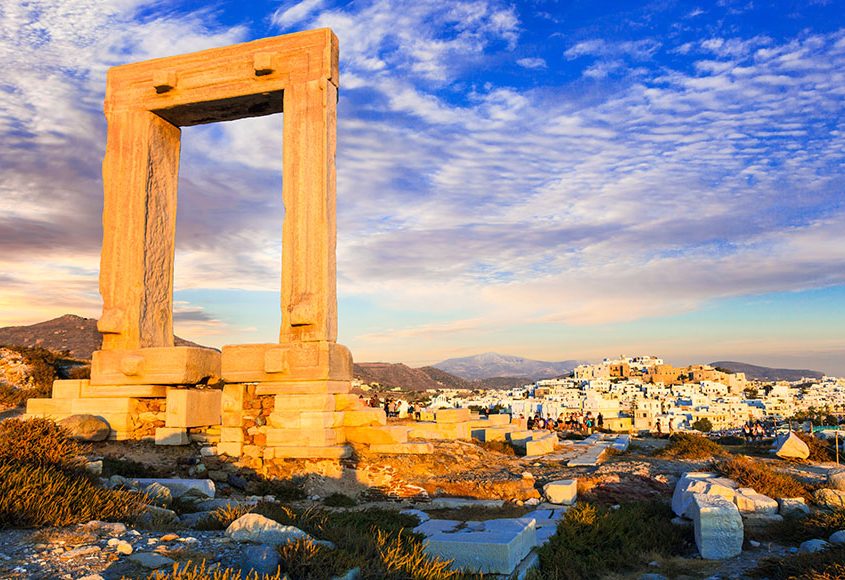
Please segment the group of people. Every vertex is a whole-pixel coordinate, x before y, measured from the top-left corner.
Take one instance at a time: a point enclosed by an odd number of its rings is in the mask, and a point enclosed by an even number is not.
[[[761,441],[766,435],[766,430],[762,423],[759,420],[753,423],[749,421],[744,424],[742,428],[742,434],[748,444],[754,441]]]
[[[540,415],[529,416],[527,420],[527,429],[532,430],[565,431],[570,431],[591,434],[598,429],[602,429],[604,425],[604,419],[601,413],[594,417],[589,410],[586,414],[580,413],[571,413],[564,418],[564,414],[560,414],[557,419],[550,417],[544,418]]]

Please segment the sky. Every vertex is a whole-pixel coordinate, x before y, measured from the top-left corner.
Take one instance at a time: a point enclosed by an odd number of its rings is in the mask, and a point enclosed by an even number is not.
[[[110,66],[327,26],[339,37],[341,77],[337,152],[339,341],[350,347],[356,360],[402,362],[415,366],[490,351],[546,360],[595,360],[620,354],[654,354],[676,364],[729,360],[845,374],[845,11],[838,1],[546,1],[453,0],[280,1],[13,0],[0,3],[0,310],[0,326],[34,323],[67,313],[98,317],[102,308],[97,285],[101,231],[105,72]],[[209,345],[276,341],[280,320],[282,115],[182,129],[174,300],[176,334]]]

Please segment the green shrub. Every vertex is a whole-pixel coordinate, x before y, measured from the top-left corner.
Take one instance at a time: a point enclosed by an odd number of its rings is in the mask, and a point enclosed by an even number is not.
[[[0,464],[0,527],[6,526],[25,527],[63,526],[95,520],[117,520],[135,517],[143,511],[149,501],[144,495],[134,492],[109,490],[98,487],[85,475],[66,471],[54,466],[5,461]]]
[[[326,579],[345,574],[350,569],[356,567],[354,560],[348,553],[332,549],[307,539],[293,542],[281,546],[277,549],[281,557],[280,568],[281,573],[286,574],[290,577],[299,580]]]
[[[840,580],[845,578],[845,546],[836,546],[820,552],[791,556],[784,558],[763,560],[752,573],[752,577],[765,578],[773,580]]]
[[[745,456],[735,456],[718,463],[715,469],[723,476],[734,480],[742,487],[752,487],[759,493],[774,498],[780,498],[803,497],[809,500],[811,496],[810,490],[807,486],[791,476],[774,471],[764,463]]]
[[[331,507],[352,507],[357,505],[357,501],[351,497],[341,493],[332,493],[323,500],[324,505]]]
[[[708,433],[712,431],[713,427],[712,423],[709,419],[705,418],[701,418],[692,423],[691,427],[696,430],[701,432]]]
[[[541,565],[528,577],[536,579],[566,579],[600,578],[609,574],[635,570],[656,557],[676,555],[688,551],[690,546],[690,532],[671,524],[671,511],[666,505],[645,502],[624,504],[617,509],[607,509],[588,503],[579,503],[568,511],[558,526],[556,535],[545,545],[538,550]]]
[[[28,420],[12,419],[0,422],[0,461],[10,461],[36,465],[55,466],[65,469],[76,469],[84,467],[85,462],[84,453],[88,452],[88,447],[71,439],[69,432],[49,419],[33,418]]]
[[[657,454],[658,457],[670,459],[702,460],[711,459],[729,454],[723,447],[707,438],[696,434],[679,432],[671,435],[668,444],[661,450]]]

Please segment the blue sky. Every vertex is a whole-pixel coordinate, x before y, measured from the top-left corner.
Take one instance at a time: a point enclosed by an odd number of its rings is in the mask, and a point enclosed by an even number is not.
[[[678,364],[728,358],[765,364],[810,367],[845,376],[845,11],[840,2],[633,2],[368,1],[364,2],[146,2],[142,0],[11,1],[0,6],[0,173],[0,325],[31,323],[68,312],[97,317],[100,310],[97,282],[105,125],[101,110],[108,66],[318,27],[333,27],[342,46],[338,136],[338,264],[340,339],[359,360],[384,360],[417,365],[490,350],[542,359],[595,359],[624,352],[658,354]],[[176,270],[176,330],[181,335],[212,345],[275,340],[279,322],[282,115],[183,130]]]

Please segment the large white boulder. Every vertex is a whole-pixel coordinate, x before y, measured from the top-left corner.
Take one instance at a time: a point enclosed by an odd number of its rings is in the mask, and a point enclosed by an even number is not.
[[[561,505],[571,505],[575,503],[577,496],[577,479],[567,479],[554,481],[547,484],[543,487],[544,494],[550,503]]]
[[[798,554],[813,553],[820,552],[825,550],[832,546],[831,544],[824,540],[820,539],[812,539],[801,543],[798,550]]]
[[[704,491],[709,483],[705,480],[716,477],[718,474],[705,472],[686,472],[681,477],[677,483],[673,493],[672,504],[672,508],[675,514],[679,516],[683,516],[687,510],[692,500],[693,493],[699,493]]]
[[[785,458],[806,459],[809,457],[810,451],[806,443],[799,438],[795,433],[791,432],[787,436],[779,438],[776,442],[776,448],[775,453],[778,457]]]
[[[694,494],[687,515],[693,520],[695,541],[701,557],[708,560],[720,560],[730,558],[738,555],[742,552],[743,532],[743,525],[742,518],[736,505],[727,499],[718,495]]]
[[[759,493],[751,488],[739,488],[733,500],[742,514],[778,514],[779,503],[774,499]]]
[[[296,527],[283,525],[259,514],[245,514],[230,524],[225,533],[232,540],[240,542],[250,542],[271,545],[283,545],[297,540],[310,538],[308,534]]]

